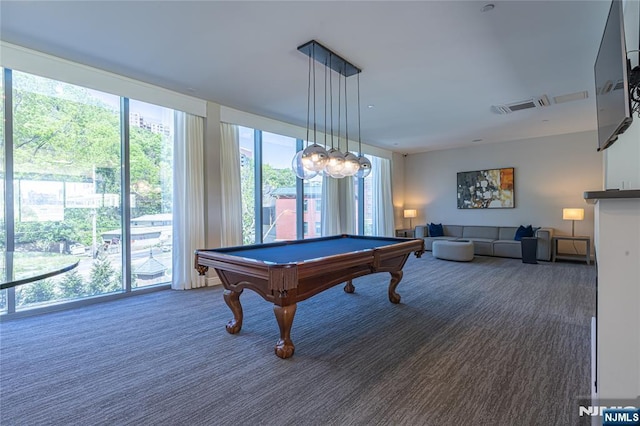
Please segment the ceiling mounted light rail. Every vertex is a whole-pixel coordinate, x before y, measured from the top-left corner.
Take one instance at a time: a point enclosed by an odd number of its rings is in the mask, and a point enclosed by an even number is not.
[[[360,125],[360,100],[359,77],[360,69],[316,41],[312,40],[298,47],[298,50],[309,57],[308,74],[307,107],[307,147],[296,153],[292,161],[292,168],[297,177],[301,179],[310,179],[320,174],[327,177],[340,178],[351,176],[358,178],[366,178],[371,172],[371,163],[362,153]],[[358,148],[358,156],[349,151],[349,132],[347,86],[347,77],[357,75]],[[324,80],[323,84],[324,92],[324,144],[319,144],[317,138],[318,124],[316,110],[316,63],[324,66]],[[334,73],[338,74],[337,95],[337,128],[334,133],[334,97],[333,78]],[[345,149],[344,153],[340,151],[340,141],[342,134],[341,125],[344,112],[344,129]],[[311,126],[313,126],[313,143],[309,146]],[[344,78],[344,106],[342,102],[342,82]],[[327,136],[330,136],[330,149],[328,150]],[[337,149],[334,143],[334,135],[337,140]]]

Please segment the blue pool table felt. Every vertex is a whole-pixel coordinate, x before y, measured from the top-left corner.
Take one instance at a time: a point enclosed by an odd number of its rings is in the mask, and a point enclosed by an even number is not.
[[[276,264],[297,263],[340,254],[372,249],[397,243],[401,241],[391,239],[387,240],[383,239],[349,238],[337,238],[323,240],[273,246],[272,247],[242,248],[231,250],[225,250],[224,253],[245,258]]]

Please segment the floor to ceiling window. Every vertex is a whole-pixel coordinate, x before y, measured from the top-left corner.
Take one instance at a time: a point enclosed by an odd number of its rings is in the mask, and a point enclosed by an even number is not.
[[[121,228],[119,207],[121,183],[121,173],[119,97],[21,72],[14,71],[12,75],[13,87],[13,133],[14,249],[18,251],[69,253],[84,258],[75,270],[57,278],[51,278],[17,287],[15,293],[17,309],[53,301],[97,295],[122,290],[122,279],[101,238],[101,233],[111,228]]]
[[[241,176],[241,189],[243,220],[243,244],[251,244],[284,240],[321,237],[323,176],[319,175],[300,183],[291,170],[291,160],[297,151],[304,147],[303,141],[251,128],[239,126],[239,140]],[[353,181],[357,234],[373,235],[372,177],[364,179],[344,178]],[[374,156],[366,156],[371,160]]]
[[[360,222],[363,227],[361,233],[364,235],[374,235],[373,228],[373,196],[372,198],[373,181],[376,177],[374,173],[378,173],[373,167],[371,173],[367,178],[363,180],[364,182],[360,196],[362,205],[361,211],[363,212],[363,217]],[[373,156],[369,155],[365,155],[369,160],[373,162]]]
[[[172,251],[172,190],[173,148],[173,110],[138,101],[131,100],[129,104],[130,142],[130,183],[131,205],[130,209],[131,255],[131,284],[133,288],[171,281]],[[114,235],[117,239],[116,248],[119,242],[119,235]]]
[[[255,189],[256,185],[255,178],[255,143],[254,141],[255,133],[254,129],[238,126],[240,157],[241,179],[242,214],[243,244],[252,244],[259,242],[256,238],[256,226],[255,197],[256,193]]]
[[[304,238],[312,238],[321,236],[322,206],[322,189],[323,177],[318,175],[310,179],[305,180],[303,185],[304,203],[305,207],[303,221],[308,224],[304,229]]]
[[[297,238],[297,224],[296,201],[297,197],[296,184],[296,177],[291,168],[291,160],[297,152],[296,145],[296,139],[262,131],[262,165],[261,169],[262,177],[262,242],[272,242],[278,240],[289,240]]]
[[[4,252],[6,249],[6,237],[5,212],[5,129],[5,94],[4,69],[0,67],[0,91],[1,99],[3,100],[0,106],[0,194],[0,247]],[[7,290],[0,290],[0,313],[6,312],[7,308]]]
[[[173,110],[123,98],[102,92],[17,71],[10,71],[12,101],[10,118],[13,130],[11,141],[7,146],[3,137],[3,156],[9,150],[13,173],[5,177],[11,186],[14,201],[11,212],[13,219],[10,223],[3,223],[4,243],[11,238],[10,248],[17,252],[56,253],[81,259],[78,267],[64,274],[16,287],[2,294],[5,308],[7,298],[11,298],[16,311],[39,306],[129,290],[136,287],[169,282],[171,278],[172,160]],[[122,114],[124,102],[129,105],[128,132],[124,130]],[[123,209],[129,207],[130,224],[123,223]],[[123,235],[130,235],[129,250],[124,249]],[[130,180],[129,191],[123,191],[123,176]],[[128,277],[122,276],[125,270],[132,271]]]

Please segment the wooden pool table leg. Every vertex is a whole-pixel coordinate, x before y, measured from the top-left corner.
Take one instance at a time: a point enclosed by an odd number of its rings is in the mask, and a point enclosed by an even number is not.
[[[348,293],[354,293],[355,289],[354,285],[352,284],[352,280],[348,280],[344,288],[344,291]]]
[[[224,299],[226,303],[231,310],[234,316],[234,318],[228,322],[226,326],[226,330],[231,334],[236,334],[241,330],[243,319],[243,312],[241,304],[239,298],[243,290],[238,291],[224,290]]]
[[[403,275],[403,270],[398,270],[400,271],[390,272],[391,278],[388,291],[389,297],[390,302],[397,304],[401,301],[401,297],[395,290],[398,285],[402,279]]]
[[[287,306],[282,306],[274,305],[274,311],[280,331],[280,338],[277,342],[275,348],[275,352],[278,357],[285,359],[291,357],[294,353],[295,348],[290,336],[291,329],[297,306],[295,303]]]

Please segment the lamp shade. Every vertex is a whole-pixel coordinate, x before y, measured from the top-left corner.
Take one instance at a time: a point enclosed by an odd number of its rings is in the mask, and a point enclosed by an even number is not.
[[[580,208],[563,208],[563,220],[583,220],[584,218],[584,209]]]
[[[405,209],[404,212],[404,218],[413,218],[417,217],[417,210],[415,209]]]

